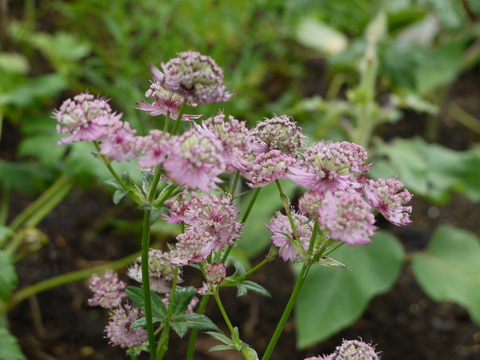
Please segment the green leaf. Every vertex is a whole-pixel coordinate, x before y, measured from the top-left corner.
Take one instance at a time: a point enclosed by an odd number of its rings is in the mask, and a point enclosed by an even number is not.
[[[11,292],[16,286],[18,282],[18,279],[12,260],[4,250],[0,250],[0,300],[5,300],[9,298],[11,294]]]
[[[122,189],[115,191],[115,192],[113,196],[113,203],[116,205],[127,195],[129,191],[126,191]]]
[[[245,280],[240,283],[245,289],[252,291],[261,295],[269,297],[271,296],[269,292],[265,288],[258,284],[254,282],[247,280]]]
[[[173,306],[173,315],[177,316],[184,315],[192,299],[196,294],[196,289],[191,286],[186,287],[177,288],[175,292],[175,296]]]
[[[168,311],[164,303],[156,293],[152,291],[151,293],[152,309],[152,313],[154,317],[158,318],[158,321],[164,321],[167,317]]]
[[[299,295],[295,309],[297,325],[297,344],[300,349],[321,341],[327,338],[334,333],[350,325],[361,315],[371,298],[380,293],[387,291],[394,283],[399,274],[404,251],[398,240],[392,235],[380,230],[372,239],[373,243],[365,245],[358,245],[351,248],[344,246],[340,248],[333,253],[336,259],[348,265],[355,273],[343,269],[315,266],[311,268]],[[294,270],[299,271],[298,265]]]
[[[136,305],[140,308],[143,309],[145,308],[144,297],[143,290],[142,288],[134,287],[126,287],[126,292],[127,294],[131,299],[134,303]]]
[[[233,348],[231,346],[223,345],[217,345],[208,350],[209,352],[218,351],[232,350]]]
[[[148,196],[149,192],[150,194],[152,184],[154,177],[154,176],[151,172],[147,171],[143,171],[141,172],[142,184],[142,189],[145,195]]]
[[[480,239],[470,232],[447,226],[440,226],[435,231],[425,252],[414,255],[413,264],[415,277],[422,288],[428,295],[436,301],[442,301],[451,300],[467,308],[473,320],[480,325]]]
[[[0,360],[22,360],[26,359],[25,355],[22,352],[19,345],[18,346],[17,339],[4,327],[0,327]]]
[[[107,185],[113,186],[115,189],[119,190],[123,190],[123,187],[116,179],[112,178],[113,179],[109,179],[101,182]]]
[[[223,334],[218,332],[212,332],[208,331],[210,332],[205,332],[221,342],[227,345],[235,347],[235,343],[234,341]]]
[[[23,162],[7,162],[3,160],[0,160],[0,184],[7,189],[13,189],[32,195],[35,193],[35,189],[38,181],[43,181],[51,178],[52,172],[39,164]]]
[[[172,329],[177,333],[180,338],[183,338],[188,329],[188,327],[186,321],[181,317],[179,318],[177,318],[170,324]]]
[[[144,317],[138,319],[131,324],[130,329],[134,329],[138,327],[146,327],[146,318]]]
[[[171,324],[172,329],[175,330],[180,337],[183,337],[188,329],[188,328],[205,329],[211,329],[218,330],[218,328],[208,317],[204,315],[192,314],[184,314],[174,318],[174,320]]]

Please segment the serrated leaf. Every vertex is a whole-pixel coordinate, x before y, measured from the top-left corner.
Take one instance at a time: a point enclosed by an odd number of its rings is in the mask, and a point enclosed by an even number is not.
[[[248,290],[252,291],[261,295],[269,297],[271,296],[268,290],[267,290],[262,286],[254,282],[247,280],[245,280],[241,282],[241,285],[247,289]]]
[[[188,327],[186,321],[182,318],[176,318],[175,321],[170,324],[172,329],[177,333],[180,338],[183,338],[188,329]]]
[[[155,292],[151,292],[152,308],[152,314],[161,321],[165,321],[167,317],[168,311],[164,303],[160,298]]]
[[[113,196],[113,203],[116,205],[128,194],[128,193],[129,192],[122,189],[115,191],[115,192]]]
[[[4,250],[0,250],[0,300],[4,300],[8,299],[11,295],[11,291],[15,288],[18,282],[18,279],[12,260]]]
[[[174,301],[173,306],[173,312],[174,316],[179,316],[185,314],[186,311],[191,301],[196,294],[196,289],[191,286],[187,286],[189,287],[184,287],[176,289]]]
[[[208,350],[208,352],[219,351],[230,350],[234,349],[230,346],[224,345],[217,345]]]
[[[167,315],[168,311],[163,302],[156,293],[152,291],[150,294],[151,298],[152,308],[152,315],[159,321],[164,321]],[[143,288],[133,287],[127,287],[126,291],[128,295],[134,303],[137,306],[142,309],[145,309],[145,305],[144,298]]]
[[[142,171],[141,173],[142,183],[142,189],[145,195],[148,196],[149,192],[150,194],[152,184],[154,177],[154,175],[150,172],[146,171]]]
[[[25,360],[26,358],[22,352],[19,345],[18,346],[17,339],[4,327],[0,327],[0,360]]]
[[[108,185],[112,186],[116,189],[119,190],[123,190],[123,186],[115,179],[113,178],[111,179],[110,179],[102,181],[102,183]]]
[[[147,318],[143,317],[136,320],[131,324],[130,328],[131,330],[136,328],[139,327],[146,327],[146,319]]]
[[[425,251],[416,255],[413,260],[414,273],[415,277],[422,288],[428,295],[436,301],[442,301],[451,300],[467,308],[473,320],[480,325],[480,239],[470,232],[447,226],[441,226],[436,229]]]
[[[221,333],[217,332],[213,332],[209,331],[210,332],[205,332],[221,342],[227,345],[231,346],[235,346],[235,344],[233,340],[229,338],[225,335]]]
[[[313,266],[310,270],[298,298],[295,310],[297,325],[297,346],[301,348],[317,343],[354,322],[361,314],[372,297],[389,289],[394,283],[400,271],[404,251],[399,241],[392,235],[380,230],[377,235],[372,238],[373,243],[361,246],[347,247],[341,247],[333,253],[338,260],[346,264],[356,272],[354,273],[342,269]],[[298,265],[294,270],[299,271]]]
[[[187,325],[189,328],[204,329],[208,329],[219,330],[217,326],[206,316],[202,314],[186,314],[181,316],[187,321]]]
[[[145,307],[143,290],[142,288],[134,287],[126,287],[126,291],[127,295],[131,298],[135,305],[142,309],[146,308]]]

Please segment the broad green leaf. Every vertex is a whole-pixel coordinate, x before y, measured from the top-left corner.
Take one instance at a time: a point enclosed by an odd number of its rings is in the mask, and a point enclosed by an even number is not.
[[[372,238],[373,243],[362,246],[358,245],[351,248],[344,246],[330,254],[355,272],[344,269],[319,266],[313,266],[309,272],[298,298],[295,310],[297,326],[297,347],[303,348],[321,341],[354,322],[362,313],[372,297],[389,289],[393,285],[399,274],[404,251],[398,240],[392,235],[380,230],[377,235]],[[299,271],[298,265],[294,270]]]
[[[18,346],[17,339],[4,327],[0,327],[0,360],[22,360],[27,359],[22,352],[19,345]]]
[[[265,288],[258,284],[254,282],[247,280],[245,280],[240,283],[246,290],[249,290],[264,296],[270,297],[271,296],[269,292]]]
[[[50,170],[36,163],[18,162],[7,162],[0,159],[0,182],[1,186],[7,189],[12,189],[32,195],[35,193],[35,189],[38,181],[48,180],[52,174]]]
[[[436,301],[453,301],[467,308],[473,320],[480,325],[480,239],[470,232],[447,226],[441,226],[436,229],[425,252],[419,253],[414,257],[413,264],[415,277],[422,288],[428,295]]]
[[[270,239],[271,235],[270,231],[266,228],[265,224],[269,223],[275,211],[282,208],[280,197],[276,185],[272,183],[262,188],[251,211],[241,234],[242,238],[238,242],[238,248],[244,251],[249,257],[253,257],[265,249],[271,243]],[[294,192],[295,186],[291,181],[281,180],[283,190],[291,199]],[[255,190],[251,190],[250,194],[244,197],[240,206],[241,211],[240,218],[242,217]]]
[[[142,288],[134,287],[127,287],[126,290],[127,295],[131,298],[135,305],[142,309],[145,309],[144,296]]]
[[[218,330],[218,328],[208,317],[204,315],[192,314],[184,314],[175,318],[171,325],[173,330],[174,329],[180,337],[183,337],[188,329],[188,328],[205,329],[211,329]]]
[[[453,190],[464,194],[472,201],[480,201],[480,174],[478,170],[480,166],[480,152],[472,150],[463,152],[451,150],[436,144],[429,144],[419,138],[412,139],[398,139],[389,144],[378,143],[377,149],[379,154],[387,156],[390,160],[390,174],[398,175],[399,180],[403,182],[406,188],[413,192],[438,202],[446,202],[449,197],[449,191]],[[372,168],[371,173],[373,177],[382,177],[388,170],[383,166]]]
[[[9,298],[13,289],[14,289],[18,282],[18,278],[14,267],[11,259],[5,251],[1,250],[0,251],[0,300],[5,300]]]
[[[113,203],[116,205],[128,194],[128,193],[129,192],[122,189],[115,191],[115,192],[113,196]]]

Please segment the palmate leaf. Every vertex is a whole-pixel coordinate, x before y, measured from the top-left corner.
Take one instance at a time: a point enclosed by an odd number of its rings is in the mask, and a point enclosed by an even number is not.
[[[173,315],[177,317],[181,315],[184,315],[191,301],[196,294],[196,289],[191,286],[186,287],[177,288],[175,292],[175,296],[173,306]]]
[[[295,310],[297,325],[297,344],[299,348],[304,348],[327,338],[334,333],[349,325],[359,317],[372,297],[389,289],[394,283],[399,274],[404,251],[399,241],[393,235],[380,231],[372,238],[373,243],[362,246],[358,245],[351,248],[344,246],[332,253],[334,257],[351,268],[354,273],[345,269],[319,266],[313,266],[310,270],[298,298]]]
[[[183,337],[189,328],[202,329],[208,329],[219,330],[217,326],[205,315],[193,314],[184,314],[175,318],[171,325],[172,329],[181,337]]]
[[[163,321],[166,319],[168,311],[163,302],[156,293],[152,292],[151,293],[152,311],[152,315],[159,321]],[[145,304],[144,299],[143,288],[133,287],[127,287],[126,291],[129,297],[131,298],[135,305],[142,309],[145,309]]]
[[[480,239],[468,231],[446,226],[441,226],[436,229],[426,250],[416,255],[413,260],[414,273],[415,277],[422,288],[430,297],[437,301],[453,301],[467,308],[471,317],[476,323],[480,325]]]

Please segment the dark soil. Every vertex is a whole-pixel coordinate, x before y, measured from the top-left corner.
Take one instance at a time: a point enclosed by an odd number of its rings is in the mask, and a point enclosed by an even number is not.
[[[435,303],[424,294],[413,278],[410,264],[405,262],[401,275],[391,290],[373,299],[361,318],[349,327],[323,343],[301,351],[296,350],[294,319],[290,318],[271,360],[301,360],[308,356],[331,353],[342,340],[361,337],[366,341],[375,343],[384,360],[480,360],[480,330],[470,319],[465,309],[452,303]],[[118,259],[139,250],[139,234],[135,225],[123,229],[108,223],[95,233],[90,230],[114,207],[107,192],[102,190],[86,191],[76,189],[38,226],[51,240],[44,249],[29,256],[18,264],[20,288],[57,275]],[[9,314],[11,329],[30,360],[127,359],[124,349],[109,346],[103,332],[109,314],[102,309],[87,307],[86,302],[90,295],[87,281],[81,281],[46,291],[16,306]],[[282,260],[276,260],[255,274],[252,280],[261,284],[272,293],[271,299],[255,295],[237,298],[234,289],[222,290],[222,296],[233,323],[241,329],[242,339],[262,354],[278,321],[292,289],[292,272]],[[449,204],[438,208],[438,216],[432,210],[435,206],[418,197],[413,198],[412,224],[402,229],[380,223],[396,234],[409,252],[420,251],[425,247],[435,227],[440,224],[448,224],[480,234],[479,207],[459,195],[453,195]],[[480,117],[480,92],[477,69],[475,73],[466,74],[450,89],[449,98],[475,116]],[[438,128],[438,139],[441,144],[454,149],[466,149],[471,143],[480,141],[478,136],[443,114]],[[379,130],[383,137],[423,135],[426,125],[426,118],[411,112],[406,119]],[[210,337],[201,335],[198,342],[195,359],[242,359],[235,351],[206,353],[216,342]],[[184,359],[187,342],[173,337],[166,359]],[[32,200],[21,194],[12,194],[15,209],[21,210]],[[206,313],[218,324],[224,323],[212,301]],[[141,218],[141,212],[132,214],[120,208],[118,218],[127,221]],[[188,271],[185,276],[187,282],[192,280],[194,273]],[[263,254],[253,261],[262,260]]]

